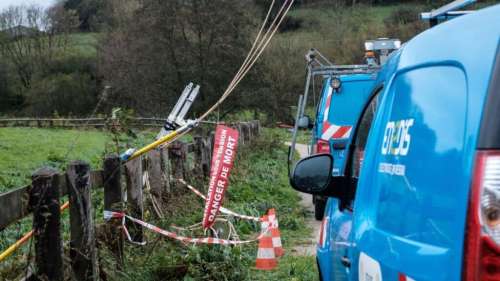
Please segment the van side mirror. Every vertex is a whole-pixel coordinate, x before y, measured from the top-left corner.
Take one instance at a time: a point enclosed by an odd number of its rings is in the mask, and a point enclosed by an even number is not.
[[[290,179],[291,186],[298,191],[311,194],[338,198],[342,206],[347,206],[354,198],[358,179],[354,177],[338,176],[332,176],[333,165],[334,161],[333,157],[329,154],[318,154],[301,159],[296,165]]]
[[[329,187],[332,176],[333,158],[330,154],[318,154],[301,159],[295,166],[290,181],[293,188],[304,193],[317,194],[321,194]]]

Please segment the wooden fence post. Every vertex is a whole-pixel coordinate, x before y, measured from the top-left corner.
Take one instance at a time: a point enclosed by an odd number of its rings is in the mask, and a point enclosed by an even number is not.
[[[250,126],[248,122],[243,122],[245,123],[242,123],[244,133],[245,132],[244,136],[245,140],[245,143],[250,143],[251,139],[251,133]]]
[[[241,147],[245,144],[244,133],[244,131],[241,124],[240,123],[236,123],[238,124],[235,124],[235,128],[236,128],[239,134],[239,139],[238,143],[239,142],[238,146]]]
[[[90,164],[80,161],[72,161],[68,167],[67,172],[67,179],[70,202],[70,252],[71,264],[73,271],[74,280],[83,281],[97,280],[97,254],[95,246],[95,232],[92,212],[90,174]]]
[[[142,191],[143,184],[142,161],[143,157],[140,157],[125,163],[126,171],[127,200],[127,213],[131,216],[140,220],[143,220],[143,189]],[[137,242],[143,242],[143,231],[141,226],[127,219],[127,227],[132,239]]]
[[[254,134],[255,136],[259,136],[260,134],[260,122],[257,120],[253,122],[253,128]]]
[[[213,146],[212,142],[211,137],[207,137],[203,138],[203,169],[204,175],[207,179],[210,175],[211,162],[212,152],[212,146]]]
[[[213,153],[213,149],[215,142],[215,132],[211,131],[208,137],[208,143],[209,149],[210,161],[211,163],[211,158]]]
[[[207,148],[209,140],[201,136],[196,136],[194,137],[195,149],[194,148],[195,156],[195,172],[198,176],[199,174],[201,178],[205,178],[209,176],[210,170],[209,172],[210,166],[210,158],[209,154],[210,152]]]
[[[175,179],[179,179],[180,178],[185,179],[187,175],[185,166],[187,158],[187,147],[186,143],[179,141],[175,141],[169,148],[169,156],[171,160],[172,173]]]
[[[261,129],[260,120],[256,120],[254,121],[255,123],[255,132],[257,136],[260,136],[261,132]]]
[[[254,136],[252,127],[253,123],[251,120],[250,122],[246,122],[247,129],[248,133],[249,142],[253,142],[254,140]]]
[[[60,210],[58,180],[57,170],[49,168],[41,168],[32,175],[32,188],[30,191],[30,207],[33,211],[33,225],[35,244],[36,277],[40,280],[49,280],[62,281],[64,278],[63,272],[64,272],[62,256],[62,243],[60,229]]]
[[[155,204],[154,208],[159,210],[154,211],[160,214],[163,209],[162,205],[163,191],[165,187],[165,181],[163,176],[162,161],[162,151],[158,149],[154,149],[148,153],[147,160],[147,165],[145,169],[147,169],[149,177],[149,181],[151,189],[150,191],[152,198],[153,202],[150,204]]]
[[[104,210],[120,212],[123,212],[123,200],[121,182],[121,164],[120,157],[116,154],[105,156],[104,163],[103,179],[104,183]],[[109,222],[106,226],[106,239],[107,245],[117,259],[120,266],[123,265],[123,236],[121,228],[121,220],[116,219]]]
[[[160,148],[161,162],[161,167],[162,175],[164,175],[165,187],[165,191],[170,194],[172,184],[170,178],[171,172],[171,168],[169,156],[169,150],[166,148]]]
[[[197,175],[203,176],[202,157],[203,150],[202,149],[203,145],[203,141],[201,136],[197,135],[193,137],[194,144],[193,142],[194,147],[193,151],[194,155],[194,174]]]

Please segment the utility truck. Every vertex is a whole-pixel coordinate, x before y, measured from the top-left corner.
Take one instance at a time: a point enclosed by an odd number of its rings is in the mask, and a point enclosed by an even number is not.
[[[365,104],[368,99],[380,66],[384,64],[391,52],[399,48],[401,44],[399,39],[380,38],[375,40],[365,41],[365,64],[355,65],[336,65],[332,63],[316,49],[310,49],[306,55],[307,72],[304,95],[300,96],[297,115],[290,153],[289,162],[293,161],[293,154],[295,146],[296,133],[298,129],[309,129],[312,122],[312,137],[309,144],[309,154],[330,153],[336,160],[332,173],[336,176],[344,175],[347,162],[345,161],[352,141],[353,131]],[[314,80],[321,79],[322,86],[316,106],[314,122],[304,113],[310,94],[310,85],[313,84],[312,96],[316,100]],[[315,208],[315,217],[318,221],[323,218],[327,197],[321,196],[313,196],[313,201]]]

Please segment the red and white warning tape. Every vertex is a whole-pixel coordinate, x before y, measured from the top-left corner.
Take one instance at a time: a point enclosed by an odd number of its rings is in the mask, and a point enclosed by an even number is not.
[[[221,206],[220,211],[224,214],[236,217],[247,220],[252,220],[257,222],[262,221],[262,218],[261,218],[250,216],[239,214],[226,208],[222,207]],[[198,190],[194,187],[190,185],[183,179],[177,179],[177,181],[178,181],[184,185],[194,193],[204,200],[206,200],[206,198],[204,194],[203,194]]]
[[[125,219],[129,219],[129,220],[138,224],[152,231],[172,239],[180,241],[185,243],[202,244],[209,244],[232,245],[238,245],[250,243],[257,241],[263,237],[270,230],[268,224],[265,224],[267,229],[262,229],[260,234],[257,238],[249,240],[240,241],[223,239],[213,238],[212,237],[196,238],[186,237],[178,235],[175,233],[165,230],[151,224],[147,223],[143,221],[129,216],[124,213],[108,211],[104,211],[104,220],[117,219],[122,219],[122,226],[127,237],[129,241],[135,244],[144,245],[146,242],[137,242],[132,239],[128,232],[125,225]]]
[[[147,243],[143,241],[142,242],[138,242],[133,240],[125,224],[125,219],[126,217],[124,213],[115,212],[109,211],[104,211],[104,219],[108,221],[112,219],[121,219],[122,229],[125,235],[129,241],[130,242],[137,245],[144,245]]]

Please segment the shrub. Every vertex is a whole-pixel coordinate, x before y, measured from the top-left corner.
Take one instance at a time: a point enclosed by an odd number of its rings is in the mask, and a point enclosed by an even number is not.
[[[301,28],[302,24],[303,21],[301,19],[297,19],[290,16],[286,16],[283,21],[279,28],[280,33],[281,32],[294,31],[300,28]]]
[[[416,8],[402,7],[392,12],[389,17],[384,20],[384,24],[386,28],[388,36],[398,38],[402,40],[402,41],[406,41],[422,31],[426,28],[424,23],[419,18],[419,12],[414,10]]]
[[[41,75],[43,77],[50,76],[56,74],[71,74],[76,72],[81,73],[88,73],[91,77],[95,77],[97,72],[96,67],[96,63],[95,58],[91,57],[73,55],[71,56],[66,56],[58,58],[51,62]]]
[[[15,94],[12,90],[12,84],[8,74],[7,65],[2,63],[0,66],[0,111],[12,111],[18,109],[23,104],[23,99],[21,95]]]
[[[47,77],[37,80],[27,94],[27,107],[25,111],[30,115],[39,116],[49,116],[56,112],[62,116],[75,115],[80,116],[88,114],[96,103],[97,96],[96,87],[96,83],[88,73],[76,73],[67,74],[61,73],[51,75]]]
[[[415,13],[414,9],[410,9],[409,7],[401,7],[391,13],[391,15],[384,20],[384,21],[386,25],[395,24],[407,24],[412,23],[419,20],[418,14],[416,13]]]

